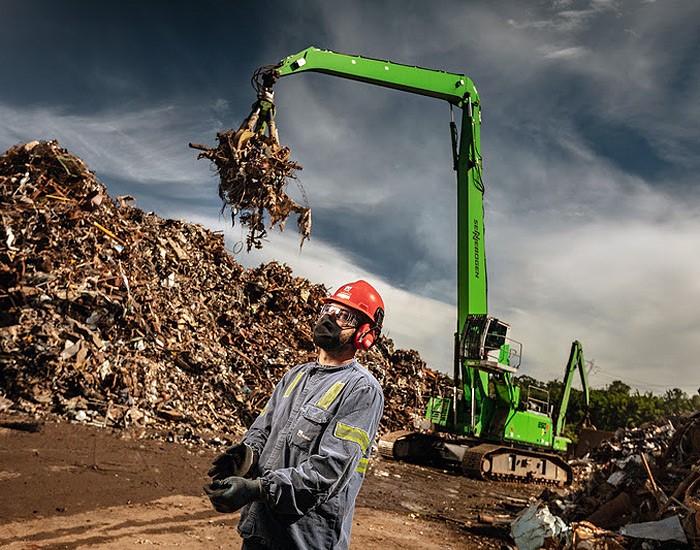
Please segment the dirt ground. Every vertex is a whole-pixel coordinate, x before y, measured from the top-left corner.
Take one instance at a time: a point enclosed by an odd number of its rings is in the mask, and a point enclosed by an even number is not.
[[[210,462],[217,451],[209,448],[196,448],[130,433],[76,423],[49,421],[31,425],[31,419],[0,414],[0,463],[0,548],[11,550],[99,548],[108,549],[140,549],[152,546],[207,549],[240,547],[236,528],[238,514],[224,515],[213,510],[202,490]],[[357,502],[351,547],[388,550],[425,549],[506,548],[512,544],[504,520],[523,507],[523,500],[542,492],[541,486],[490,483],[466,478],[443,471],[389,461],[377,457],[373,459]],[[10,423],[29,422],[21,427]]]

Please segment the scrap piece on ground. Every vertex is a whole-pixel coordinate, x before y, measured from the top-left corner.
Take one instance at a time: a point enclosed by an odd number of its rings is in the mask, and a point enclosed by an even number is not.
[[[675,515],[658,521],[628,524],[620,528],[620,533],[629,537],[660,541],[675,541],[687,544],[688,541],[678,516]]]
[[[554,548],[563,547],[562,540],[566,540],[569,528],[561,518],[552,514],[546,505],[537,500],[521,511],[511,525],[511,535],[520,550],[537,550],[546,544],[548,548]]]
[[[571,524],[571,548],[574,550],[625,550],[624,539],[616,533],[599,528],[589,522],[584,521]]]

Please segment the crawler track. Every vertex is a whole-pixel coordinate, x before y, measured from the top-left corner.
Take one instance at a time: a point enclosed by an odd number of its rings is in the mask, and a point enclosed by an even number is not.
[[[462,461],[462,468],[466,475],[478,478],[505,481],[535,482],[559,486],[565,486],[571,483],[572,477],[572,471],[564,459],[557,455],[491,444],[482,444],[467,450]]]
[[[380,454],[386,458],[439,467],[456,467],[469,477],[499,481],[534,483],[558,486],[565,486],[571,483],[573,475],[571,468],[561,456],[529,449],[521,449],[503,445],[478,443],[473,441],[449,442],[437,435],[406,431],[396,431],[382,437],[378,444]]]

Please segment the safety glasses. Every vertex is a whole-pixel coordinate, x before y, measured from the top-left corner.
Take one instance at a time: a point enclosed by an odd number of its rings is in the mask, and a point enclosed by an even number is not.
[[[346,309],[344,309],[337,305],[332,303],[324,304],[320,311],[319,316],[320,317],[327,314],[332,315],[340,326],[346,328],[352,328],[357,326],[359,320],[358,315],[351,311]]]

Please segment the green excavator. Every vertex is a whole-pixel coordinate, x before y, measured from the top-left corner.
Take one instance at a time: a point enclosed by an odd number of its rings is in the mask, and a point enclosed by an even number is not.
[[[279,147],[276,129],[273,86],[280,78],[310,71],[318,72],[442,100],[462,112],[461,125],[450,121],[454,167],[457,174],[457,320],[454,338],[453,385],[443,395],[430,398],[423,429],[390,433],[380,439],[378,446],[381,454],[394,459],[438,465],[455,464],[469,475],[500,480],[541,482],[563,486],[571,482],[572,472],[563,455],[571,441],[563,433],[568,402],[575,371],[580,373],[586,407],[589,400],[582,345],[574,341],[565,368],[562,396],[557,403],[551,403],[546,390],[532,386],[523,391],[512,379],[521,362],[522,345],[510,337],[510,325],[488,314],[484,229],[482,162],[480,147],[481,104],[476,87],[467,76],[310,47],[285,58],[275,65],[259,69],[254,77],[259,98],[236,135],[237,144],[243,143],[256,134],[263,134],[273,150]]]

